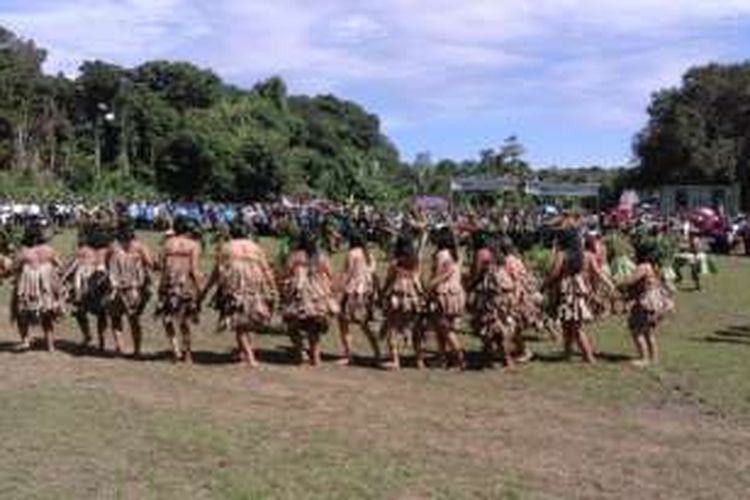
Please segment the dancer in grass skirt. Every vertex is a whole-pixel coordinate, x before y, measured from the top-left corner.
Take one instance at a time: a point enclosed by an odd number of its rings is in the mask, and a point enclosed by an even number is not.
[[[111,236],[109,230],[100,223],[93,223],[83,227],[79,236],[78,246],[73,259],[66,267],[64,274],[69,296],[69,300],[73,306],[73,314],[83,335],[83,345],[87,346],[92,342],[91,328],[89,320],[91,316],[95,319],[99,350],[104,352],[106,334],[108,326],[108,315],[112,293],[112,289],[107,267],[110,250]],[[122,352],[122,343],[118,331],[113,331],[115,350],[118,354]]]
[[[339,280],[339,288],[341,293],[339,323],[339,328],[342,350],[342,359],[341,364],[349,364],[351,356],[350,327],[353,323],[360,327],[370,343],[376,363],[380,361],[380,348],[376,336],[371,327],[377,294],[376,262],[371,256],[363,236],[356,230],[351,233],[349,240],[349,248],[342,273]]]
[[[482,340],[486,363],[488,367],[493,367],[495,355],[498,351],[505,366],[510,367],[514,365],[513,348],[513,340],[517,330],[515,309],[517,305],[517,293],[516,282],[512,278],[505,267],[504,256],[501,245],[497,244],[494,248],[490,249],[490,255],[480,269],[474,290],[476,309],[474,313],[474,321],[475,333]]]
[[[130,330],[133,346],[133,355],[137,358],[141,356],[142,352],[143,329],[141,323],[141,317],[151,296],[151,277],[150,273],[154,266],[152,256],[147,246],[136,237],[132,221],[122,221],[117,230],[116,242],[112,245],[107,264],[112,293],[109,309],[110,318],[115,338],[120,338],[124,330],[123,320],[127,319]]]
[[[383,327],[383,334],[387,342],[389,354],[389,361],[384,364],[384,368],[397,370],[401,367],[400,352],[402,347],[411,345],[415,351],[417,368],[424,368],[424,358],[422,348],[422,333],[421,322],[422,316],[425,311],[425,295],[420,276],[420,268],[418,256],[410,238],[402,234],[396,241],[393,260],[390,265],[382,292],[385,321]]]
[[[214,269],[202,294],[204,298],[215,284],[218,290],[214,303],[220,315],[220,325],[234,331],[236,337],[238,358],[250,367],[256,367],[257,363],[254,351],[254,333],[269,326],[271,322],[274,304],[277,298],[276,283],[273,272],[263,249],[249,238],[249,229],[243,222],[237,221],[230,226],[230,239],[221,244],[218,250]]]
[[[513,354],[516,361],[523,363],[531,360],[533,354],[525,343],[524,334],[527,329],[541,329],[543,323],[542,312],[543,296],[539,293],[536,284],[523,261],[518,255],[515,246],[509,237],[500,238],[500,251],[502,255],[504,272],[505,271],[514,284],[515,296],[512,312],[515,329],[512,336]]]
[[[429,317],[431,328],[435,330],[442,363],[447,368],[450,364],[448,357],[449,353],[459,368],[464,369],[465,365],[463,347],[456,333],[459,323],[465,311],[466,297],[461,278],[461,267],[456,240],[450,228],[444,227],[436,232],[435,239],[436,251],[433,257],[433,264],[432,275],[428,287],[428,295],[430,299],[430,312]]]
[[[200,268],[201,244],[193,238],[192,223],[186,217],[176,217],[171,234],[165,239],[158,262],[161,275],[158,291],[158,303],[156,311],[157,316],[161,317],[172,348],[174,361],[192,363],[192,333],[191,324],[197,324],[199,320],[199,302],[202,278]]]
[[[328,332],[330,319],[338,313],[338,306],[335,302],[332,291],[332,270],[328,259],[325,254],[319,251],[314,235],[305,230],[299,237],[288,257],[284,273],[282,297],[283,309],[283,317],[288,329],[299,364],[304,363],[307,359],[313,367],[321,363],[320,345],[321,337]]]
[[[593,363],[595,359],[591,341],[583,326],[595,319],[590,304],[592,290],[590,280],[591,276],[601,274],[593,258],[584,252],[582,239],[578,229],[568,218],[563,224],[558,236],[551,269],[543,287],[551,293],[556,315],[562,327],[565,354],[568,358],[572,355],[573,343],[577,344],[586,362]]]
[[[637,365],[644,365],[658,362],[658,347],[656,339],[656,328],[666,314],[673,311],[675,306],[673,299],[661,280],[658,265],[658,255],[653,245],[641,244],[636,247],[636,255],[637,267],[631,276],[619,286],[625,291],[630,305],[628,324],[639,358],[633,363]]]
[[[47,350],[51,352],[55,350],[55,324],[63,313],[63,291],[60,273],[61,263],[55,250],[47,244],[41,226],[37,224],[30,224],[25,230],[21,247],[16,255],[12,266],[14,277],[13,291],[11,303],[11,318],[17,325],[21,339],[20,347],[25,350],[30,348],[30,328],[35,325],[40,325],[44,334]]]

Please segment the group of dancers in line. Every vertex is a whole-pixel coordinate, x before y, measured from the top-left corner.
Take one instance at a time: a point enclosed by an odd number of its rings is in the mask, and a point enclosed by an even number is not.
[[[27,225],[20,250],[2,266],[13,281],[11,314],[21,336],[20,349],[30,349],[30,328],[40,325],[48,350],[55,350],[55,327],[70,302],[86,346],[93,341],[89,319],[95,318],[99,349],[103,350],[111,331],[116,353],[124,353],[123,335],[126,322],[131,334],[133,357],[142,357],[143,330],[141,320],[150,298],[152,276],[158,275],[156,315],[161,317],[176,362],[192,362],[192,330],[207,299],[218,312],[220,329],[233,331],[236,337],[236,361],[256,367],[255,334],[269,328],[277,314],[283,319],[298,363],[316,365],[321,363],[320,341],[333,321],[338,321],[343,365],[351,360],[351,326],[358,326],[369,341],[376,365],[389,369],[400,369],[403,349],[412,349],[419,369],[425,366],[424,344],[429,334],[434,334],[442,366],[465,367],[463,347],[458,332],[465,315],[472,332],[482,340],[487,365],[499,360],[508,367],[533,357],[524,341],[524,332],[553,324],[551,330],[561,333],[565,354],[571,356],[576,345],[587,363],[595,362],[594,349],[584,327],[618,303],[627,303],[628,323],[638,354],[638,365],[657,361],[656,325],[674,305],[660,278],[655,249],[645,244],[636,245],[636,268],[630,277],[616,284],[607,273],[606,252],[600,238],[583,236],[572,217],[559,221],[550,270],[546,276],[534,276],[516,252],[509,237],[479,229],[473,236],[466,274],[454,234],[448,226],[436,231],[430,272],[423,273],[412,235],[406,232],[397,238],[386,271],[381,273],[364,237],[355,230],[348,235],[348,248],[342,271],[336,273],[312,232],[300,231],[279,269],[274,269],[261,246],[252,240],[249,229],[239,222],[232,225],[225,241],[217,244],[212,272],[204,279],[200,267],[202,246],[194,237],[190,221],[177,217],[156,255],[138,238],[131,223],[123,219],[114,231],[93,223],[81,230],[75,255],[65,263],[48,243],[40,225]],[[385,340],[386,356],[381,357],[381,342]]]

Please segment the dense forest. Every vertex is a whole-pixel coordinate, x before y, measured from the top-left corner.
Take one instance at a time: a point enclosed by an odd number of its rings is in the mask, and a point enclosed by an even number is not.
[[[396,149],[381,132],[378,118],[356,104],[330,96],[288,96],[283,80],[273,77],[246,91],[224,83],[214,72],[183,62],[152,61],[130,69],[100,61],[84,62],[76,79],[43,74],[44,50],[0,27],[0,164],[3,195],[23,194],[24,187],[33,192],[71,192],[89,195],[116,193],[121,196],[149,196],[158,194],[182,198],[229,200],[266,199],[282,193],[320,195],[339,199],[351,197],[370,200],[404,196],[394,186],[404,186],[393,178],[403,169]]]
[[[566,182],[602,182],[606,200],[613,201],[624,186],[703,182],[738,182],[750,188],[750,63],[727,65],[713,64],[688,70],[680,86],[655,92],[648,110],[649,122],[634,138],[634,168],[535,169],[525,161],[524,146],[512,135],[497,147],[482,150],[476,159],[456,161],[447,158],[434,161],[429,153],[419,154],[410,164],[402,161],[395,146],[381,131],[379,119],[355,103],[329,95],[311,97],[289,95],[283,80],[275,76],[243,90],[222,81],[215,73],[186,62],[151,61],[129,69],[102,61],[84,61],[75,79],[42,72],[46,51],[0,26],[0,196],[58,196],[71,193],[91,197],[168,197],[185,199],[242,200],[276,198],[279,194],[322,196],[340,200],[353,198],[377,202],[394,202],[416,194],[448,194],[451,177],[513,175],[523,179],[538,178]]]
[[[713,64],[693,68],[686,72],[679,87],[664,89],[654,94],[648,109],[649,122],[636,137],[634,143],[635,156],[639,159],[638,181],[647,185],[656,185],[666,183],[740,183],[745,194],[744,206],[750,206],[747,194],[750,187],[750,61],[740,64]]]

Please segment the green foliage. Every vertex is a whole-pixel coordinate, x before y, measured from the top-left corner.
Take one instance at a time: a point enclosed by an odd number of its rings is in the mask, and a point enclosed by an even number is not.
[[[0,226],[0,254],[5,256],[12,255],[21,245],[23,234],[23,230],[20,226],[10,225]]]
[[[98,197],[114,195],[124,197],[164,194],[177,198],[207,198],[229,200],[268,199],[284,194],[303,194],[345,200],[351,197],[372,201],[387,201],[399,196],[391,185],[400,166],[397,151],[381,131],[379,119],[356,104],[329,95],[320,97],[288,96],[285,83],[277,76],[259,83],[248,91],[225,85],[215,73],[185,62],[151,61],[134,68],[125,68],[102,61],[85,61],[76,80],[44,75],[40,68],[46,54],[31,42],[22,40],[0,27],[0,169],[18,178],[43,179],[57,189]],[[9,192],[23,192],[19,185],[2,188]]]
[[[623,256],[633,256],[633,248],[626,236],[619,232],[611,232],[604,237],[604,241],[610,260]]]
[[[552,250],[541,245],[536,245],[524,253],[523,259],[536,276],[547,276],[551,270],[552,264],[553,252]]]
[[[654,94],[648,110],[650,118],[648,124],[636,137],[634,149],[640,161],[639,178],[643,184],[709,182],[741,182],[745,188],[750,182],[750,89],[750,63],[724,65],[714,64],[690,69],[684,76],[680,87],[663,90]]]

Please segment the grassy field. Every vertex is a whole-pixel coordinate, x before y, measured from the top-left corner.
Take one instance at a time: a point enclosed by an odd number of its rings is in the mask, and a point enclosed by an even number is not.
[[[472,370],[462,373],[437,370],[385,372],[361,366],[343,368],[330,363],[318,369],[290,366],[285,337],[268,335],[260,338],[262,368],[254,372],[229,363],[233,337],[214,334],[215,318],[207,313],[195,338],[196,366],[174,366],[164,358],[168,345],[158,324],[148,318],[146,350],[155,354],[149,361],[132,361],[77,350],[79,334],[68,319],[61,326],[60,352],[51,355],[38,351],[21,354],[12,351],[18,336],[3,314],[0,325],[0,498],[611,498],[747,498],[750,485],[750,259],[721,259],[721,275],[709,279],[702,293],[680,292],[677,314],[661,327],[662,365],[642,370],[628,364],[633,351],[620,317],[591,328],[601,360],[596,367],[558,361],[559,347],[545,340],[532,343],[539,360],[511,372]],[[54,243],[68,254],[72,248],[72,235],[62,235]],[[337,338],[330,334],[325,343],[328,354],[338,353]],[[369,355],[363,337],[355,338],[359,352]],[[0,301],[7,305],[8,285],[0,293]],[[466,336],[467,344],[476,351],[477,343]]]

